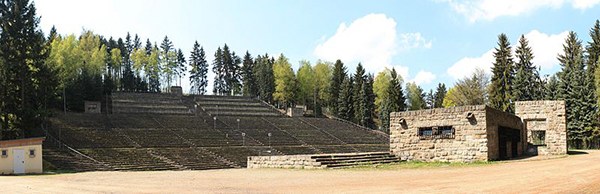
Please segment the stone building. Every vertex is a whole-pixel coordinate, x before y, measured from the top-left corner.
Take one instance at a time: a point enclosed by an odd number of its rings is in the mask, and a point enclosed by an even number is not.
[[[539,150],[539,154],[566,154],[566,126],[564,101],[542,101],[538,102],[516,102],[517,115],[500,111],[484,105],[455,107],[391,113],[390,151],[395,155],[405,160],[434,161],[454,161],[463,162],[484,161],[508,159],[524,155],[529,148]],[[541,135],[545,135],[545,144],[539,143]],[[547,148],[534,148],[538,146],[547,146]],[[534,144],[534,134],[537,138]],[[538,131],[548,131],[544,133]]]

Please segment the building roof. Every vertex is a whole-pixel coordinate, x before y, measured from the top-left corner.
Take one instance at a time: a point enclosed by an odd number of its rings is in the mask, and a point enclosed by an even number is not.
[[[17,139],[11,140],[1,140],[0,143],[0,148],[11,147],[21,146],[28,145],[35,145],[42,144],[42,143],[45,139],[45,137],[38,137],[34,138]]]

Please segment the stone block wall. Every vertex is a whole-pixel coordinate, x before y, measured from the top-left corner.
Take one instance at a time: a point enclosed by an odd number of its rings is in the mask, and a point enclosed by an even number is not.
[[[247,168],[289,168],[304,169],[308,169],[323,168],[320,162],[315,162],[317,160],[310,158],[315,155],[284,155],[280,156],[248,156]]]
[[[487,108],[483,105],[476,106],[468,106],[411,111],[391,113],[390,117],[391,121],[390,134],[390,151],[397,156],[404,160],[435,161],[452,161],[463,162],[484,161],[488,161],[488,138],[486,112]],[[438,126],[453,126],[455,134],[453,139],[421,139],[419,136],[419,128],[424,127],[435,127]],[[469,112],[471,117],[468,116]]]
[[[567,153],[567,129],[565,101],[519,101],[515,103],[515,113],[522,119],[527,131],[527,140],[531,141],[531,130],[541,130],[545,131],[545,140],[546,146],[539,146],[536,152],[540,155],[562,155]]]
[[[486,117],[487,121],[486,123],[488,143],[488,160],[495,160],[500,158],[499,149],[499,140],[498,133],[499,127],[505,127],[514,129],[518,129],[520,132],[520,142],[518,142],[517,151],[517,155],[522,156],[527,147],[527,134],[522,122],[520,118],[515,115],[495,109],[490,107],[486,107]]]

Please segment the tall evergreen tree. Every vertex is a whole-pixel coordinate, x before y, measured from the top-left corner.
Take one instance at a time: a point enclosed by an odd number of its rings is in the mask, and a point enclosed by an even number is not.
[[[179,86],[181,86],[181,78],[186,75],[185,74],[186,70],[187,72],[186,61],[185,57],[181,49],[178,49],[177,52],[177,62],[176,75],[178,76],[179,80]]]
[[[215,75],[214,79],[213,80],[213,93],[218,95],[222,95],[226,93],[226,78],[223,55],[222,49],[219,46],[214,55],[213,65],[213,69],[212,69]]]
[[[594,84],[594,88],[596,96],[596,100],[600,105],[600,71],[596,71],[596,70],[600,64],[600,20],[596,20],[595,26],[591,29],[589,34],[591,38],[591,40],[586,48],[586,51],[588,55],[587,65],[588,73],[593,74]]]
[[[173,77],[176,72],[177,64],[176,52],[174,52],[173,44],[166,35],[160,46],[161,52],[160,60],[161,64],[162,73],[164,74],[163,77],[165,84],[167,90],[170,90],[171,84],[173,80]]]
[[[243,89],[242,88],[242,93],[244,96],[257,97],[258,95],[258,90],[255,77],[252,71],[255,65],[254,61],[250,53],[249,54],[248,50],[244,56],[242,63],[242,68],[241,72]]]
[[[425,98],[426,106],[427,109],[432,109],[434,108],[435,98],[434,100],[433,90],[431,89],[430,91],[425,94]]]
[[[534,57],[531,49],[528,44],[528,40],[522,35],[519,40],[519,44],[514,52],[516,52],[515,56],[518,60],[515,64],[516,74],[513,83],[513,101],[520,101],[539,100],[543,98],[541,79],[538,72],[537,68],[533,65],[532,61]]]
[[[373,118],[374,108],[375,110],[374,102],[375,96],[373,92],[373,75],[367,75],[365,80],[364,80],[359,93],[358,98],[359,109],[356,113],[358,121],[358,124],[368,128],[374,128]]]
[[[439,83],[436,89],[436,91],[434,95],[434,108],[442,108],[443,106],[443,100],[445,97],[445,93],[446,95],[447,91],[446,87],[444,83]]]
[[[333,70],[332,77],[329,94],[330,98],[330,102],[329,103],[332,113],[336,115],[338,114],[338,110],[337,103],[339,97],[340,89],[342,83],[346,76],[346,68],[339,58],[335,63],[334,66]]]
[[[47,88],[48,86],[41,85],[53,80],[55,75],[45,63],[48,53],[47,44],[43,33],[39,28],[39,17],[36,16],[36,9],[34,5],[27,0],[6,0],[0,2],[0,63],[3,64],[0,71],[0,105],[0,134],[2,139],[13,138],[6,134],[8,129],[19,129],[21,130],[18,136],[27,137],[31,136],[31,131],[39,126],[42,117],[49,114],[42,109],[49,98],[50,92],[53,88]]]
[[[190,54],[190,58],[189,63],[191,67],[190,72],[190,77],[191,89],[192,93],[204,95],[206,92],[206,88],[208,84],[207,76],[208,70],[208,64],[203,47],[202,48],[196,40],[193,47],[193,48]]]
[[[361,63],[359,63],[356,69],[354,76],[354,85],[353,87],[354,91],[353,95],[355,99],[353,103],[353,109],[355,113],[355,116],[354,121],[358,123],[360,122],[362,116],[363,110],[361,110],[362,106],[361,105],[361,101],[357,99],[365,98],[361,96],[361,91],[364,83],[366,79],[365,73],[365,69],[363,67]]]
[[[402,79],[397,73],[395,69],[392,69],[391,74],[391,78],[388,90],[388,92],[390,100],[390,112],[394,112],[407,110],[406,109],[406,98],[403,91],[402,84]]]
[[[227,44],[224,44],[222,52],[223,68],[222,70],[224,75],[225,87],[223,93],[227,95],[236,95],[241,94],[242,90],[242,86],[240,82],[241,77],[240,74],[240,69],[239,65],[241,64],[241,60],[236,54],[236,53],[230,50]]]
[[[556,74],[546,78],[547,81],[544,85],[544,95],[543,99],[546,100],[557,100],[558,96],[558,84],[559,82],[557,77]]]
[[[269,103],[273,103],[273,95],[272,95],[275,90],[275,84],[273,70],[273,65],[274,61],[266,54],[264,56],[260,56],[260,55],[256,57],[256,63],[253,72],[257,80],[259,91],[259,97],[260,99]]]
[[[585,147],[590,137],[597,119],[595,98],[590,86],[593,82],[590,74],[585,72],[585,63],[583,53],[583,48],[581,43],[578,39],[576,33],[571,31],[569,34],[563,47],[564,53],[559,55],[558,59],[562,68],[558,75],[559,79],[558,90],[558,99],[566,101],[567,123],[567,134],[569,147],[581,148]]]
[[[506,112],[514,112],[514,104],[512,100],[512,86],[514,79],[514,69],[513,58],[512,58],[510,42],[505,34],[500,34],[498,37],[498,48],[496,48],[494,53],[495,61],[492,68],[492,76],[490,90],[490,103],[492,107]]]
[[[340,88],[340,93],[338,99],[338,113],[339,117],[346,120],[350,120],[354,119],[354,109],[353,105],[354,99],[353,92],[354,94],[353,83],[353,78],[351,77],[345,76],[344,80]]]

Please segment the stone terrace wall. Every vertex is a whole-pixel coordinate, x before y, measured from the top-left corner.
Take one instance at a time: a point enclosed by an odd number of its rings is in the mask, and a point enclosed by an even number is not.
[[[531,130],[546,130],[546,135],[545,139],[546,147],[539,147],[538,152],[539,155],[562,155],[567,153],[567,135],[566,126],[567,128],[565,101],[519,101],[515,103],[515,109],[516,115],[523,119],[523,121],[527,130],[527,140],[530,140]]]
[[[486,107],[487,130],[488,154],[488,160],[494,160],[499,158],[499,147],[498,128],[499,126],[511,128],[520,130],[521,134],[519,145],[518,144],[517,151],[519,156],[523,155],[523,151],[526,150],[527,144],[526,134],[526,130],[524,130],[523,124],[520,118],[515,115],[498,110],[490,107]]]
[[[486,129],[486,106],[480,105],[478,106],[467,106],[448,108],[444,108],[391,113],[390,147],[390,151],[397,156],[404,160],[435,161],[456,161],[461,162],[484,161],[488,161],[488,141]],[[455,133],[455,139],[419,139],[419,127],[449,126],[453,126]],[[466,113],[473,113],[474,119],[469,120]],[[402,118],[405,122],[401,123]]]
[[[310,158],[315,155],[285,155],[281,156],[249,156],[248,159],[247,168],[287,168],[306,169],[323,168],[320,162],[316,162],[315,159]]]

